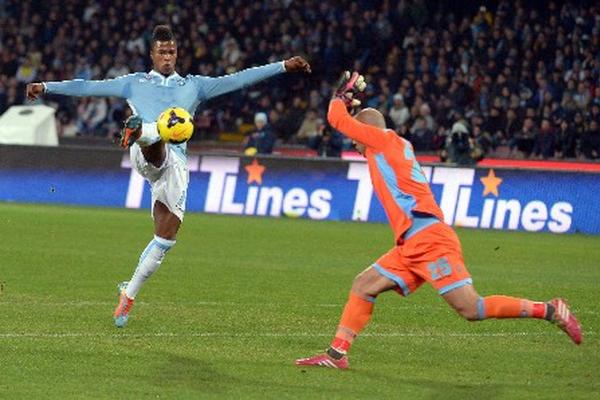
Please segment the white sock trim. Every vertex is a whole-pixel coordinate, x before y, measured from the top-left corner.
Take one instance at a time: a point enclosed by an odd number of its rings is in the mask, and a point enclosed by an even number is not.
[[[148,146],[153,144],[161,140],[160,136],[159,136],[156,121],[151,123],[142,123],[142,132],[140,137],[135,141],[141,146]]]
[[[154,235],[154,239],[164,250],[168,250],[163,248],[166,247],[169,249],[175,245],[176,244],[176,240],[173,240],[165,239],[156,235]]]

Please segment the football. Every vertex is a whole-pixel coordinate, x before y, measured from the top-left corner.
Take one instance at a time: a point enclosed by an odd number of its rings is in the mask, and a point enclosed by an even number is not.
[[[192,116],[184,109],[180,107],[171,107],[162,112],[157,121],[157,127],[159,135],[164,142],[178,144],[186,142],[191,138],[194,130],[194,126]]]

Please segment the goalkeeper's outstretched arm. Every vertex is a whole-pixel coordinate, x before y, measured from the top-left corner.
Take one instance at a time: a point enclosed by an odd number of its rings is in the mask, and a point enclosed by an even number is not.
[[[346,104],[340,98],[335,98],[330,101],[328,113],[327,117],[329,122],[332,127],[346,136],[366,146],[374,149],[381,150],[386,146],[388,131],[359,121],[353,117],[348,113]]]

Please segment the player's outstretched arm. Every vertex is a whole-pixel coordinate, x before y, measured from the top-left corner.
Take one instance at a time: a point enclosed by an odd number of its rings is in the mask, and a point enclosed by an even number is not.
[[[58,82],[32,83],[27,85],[27,99],[34,100],[44,93],[83,97],[88,96],[105,96],[126,98],[129,94],[129,85],[134,74],[130,74],[112,79],[102,80],[87,80],[77,79]]]
[[[208,99],[251,86],[259,82],[284,72],[303,72],[310,73],[311,69],[309,63],[301,57],[296,56],[287,60],[273,63],[258,67],[249,68],[236,73],[215,78],[203,76],[195,76],[194,78],[198,84],[199,96],[202,100]]]

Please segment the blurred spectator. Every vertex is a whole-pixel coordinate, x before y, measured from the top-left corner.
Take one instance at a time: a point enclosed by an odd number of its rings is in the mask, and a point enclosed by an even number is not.
[[[114,65],[111,66],[108,70],[106,74],[106,78],[113,78],[131,73],[128,67],[124,64],[120,58],[117,58]]]
[[[418,117],[413,125],[410,130],[410,140],[413,145],[415,151],[430,151],[435,149],[434,142],[434,132],[428,128],[426,119],[422,117]]]
[[[447,137],[444,149],[442,150],[440,158],[444,161],[461,165],[470,165],[475,164],[478,153],[476,147],[471,139],[467,128],[464,122],[460,121],[453,124],[450,134]]]
[[[510,144],[513,140],[516,135],[522,124],[519,120],[517,113],[514,109],[511,108],[506,111],[506,121],[503,127],[502,133],[503,133],[506,142]]]
[[[476,147],[483,155],[488,154],[495,148],[495,144],[494,139],[491,134],[487,131],[483,129],[481,123],[472,125],[472,141]]]
[[[272,154],[276,138],[268,124],[267,115],[264,113],[260,112],[255,114],[254,121],[256,129],[250,134],[245,145],[245,152],[247,155],[262,154]]]
[[[402,94],[398,93],[393,96],[393,101],[392,106],[389,110],[389,116],[393,122],[395,129],[399,130],[401,126],[408,122],[410,118],[410,113],[408,108],[404,103],[404,99]]]
[[[84,134],[93,135],[107,136],[107,132],[100,130],[101,125],[105,120],[108,114],[107,100],[105,98],[95,97],[91,97],[89,98],[85,98],[79,105],[77,111],[78,119],[76,123],[79,131]]]
[[[318,123],[319,119],[315,110],[308,110],[306,113],[301,125],[298,131],[295,136],[298,143],[308,143],[315,137],[319,134],[318,129]]]
[[[435,131],[436,127],[435,121],[431,115],[431,110],[428,104],[424,103],[420,105],[419,110],[419,115],[425,122],[425,126],[428,130],[432,132]]]
[[[93,77],[93,72],[91,67],[85,58],[86,57],[79,57],[78,60],[75,70],[74,77],[76,79],[91,80]]]
[[[77,108],[77,123],[76,121],[77,128],[82,134],[93,135],[101,135],[100,126],[105,119],[108,113],[108,108],[106,105],[106,99],[98,97],[89,97],[80,102]]]
[[[536,136],[533,148],[533,154],[538,157],[545,159],[549,158],[554,157],[556,141],[556,136],[554,130],[551,125],[549,119],[544,119],[542,122],[541,127],[539,131]]]
[[[586,110],[589,104],[591,99],[591,95],[590,90],[585,86],[587,86],[585,82],[579,82],[577,86],[577,92],[573,95],[573,99],[578,109],[582,110]]]
[[[556,156],[560,158],[574,158],[578,155],[576,153],[577,141],[578,139],[574,131],[567,121],[563,120],[560,123],[560,127],[557,133],[556,142]]]
[[[233,38],[228,38],[223,41],[223,49],[221,58],[223,61],[226,68],[226,72],[230,73],[235,72],[236,68],[241,60],[242,54],[239,48],[237,41]]]
[[[60,137],[72,137],[76,136],[79,131],[77,125],[71,116],[66,113],[62,112],[57,114],[56,117],[57,132]]]
[[[286,110],[283,102],[279,101],[275,103],[275,107],[271,109],[268,114],[268,119],[273,131],[274,135],[279,139],[285,139],[288,134],[288,129],[287,122],[285,118],[286,114]]]
[[[285,111],[282,118],[281,125],[286,128],[282,130],[283,134],[283,139],[287,142],[295,139],[295,135],[299,130],[304,118],[305,110],[303,106],[302,101],[300,97],[297,96],[293,98],[291,107],[288,107]]]
[[[35,67],[31,61],[31,57],[27,56],[18,68],[16,72],[16,77],[17,81],[21,84],[26,84],[31,82],[35,80],[37,76],[37,71]]]
[[[504,133],[505,121],[506,118],[502,116],[499,108],[494,107],[491,108],[489,116],[486,121],[482,121],[482,128],[485,133],[489,136],[493,146],[496,147],[497,144],[502,142],[506,137]]]
[[[530,156],[533,150],[534,145],[538,132],[536,128],[533,119],[530,117],[528,117],[524,120],[522,128],[515,136],[516,142],[516,148],[520,153],[521,158],[526,158]]]
[[[595,160],[600,159],[600,133],[599,128],[598,121],[592,120],[590,124],[589,129],[584,134],[581,140],[581,151],[585,158],[591,160]]]
[[[317,119],[317,134],[308,140],[309,147],[316,151],[318,156],[323,157],[335,157],[340,158],[341,156],[344,143],[343,135],[336,131],[329,128],[322,119]]]

